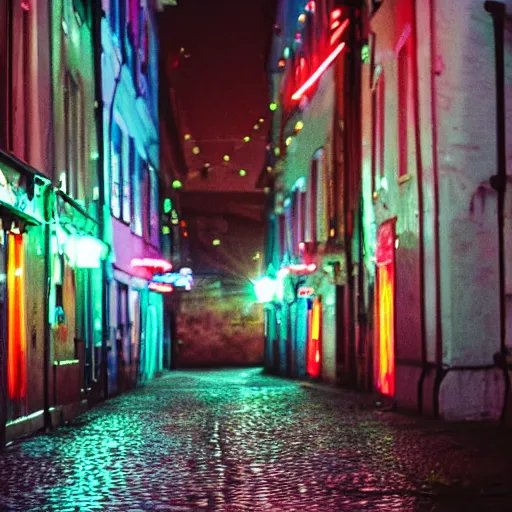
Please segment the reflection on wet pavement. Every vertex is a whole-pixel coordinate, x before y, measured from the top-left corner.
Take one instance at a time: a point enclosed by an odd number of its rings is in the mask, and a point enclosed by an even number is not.
[[[192,372],[177,372],[168,374],[145,388],[111,400],[80,417],[70,425],[11,446],[0,458],[0,510],[117,511],[165,510],[174,511],[197,510],[254,511],[333,510],[432,510],[431,499],[407,477],[394,453],[394,435],[391,428],[378,420],[372,408],[348,404],[339,396],[306,389],[294,382],[262,375],[259,369]]]

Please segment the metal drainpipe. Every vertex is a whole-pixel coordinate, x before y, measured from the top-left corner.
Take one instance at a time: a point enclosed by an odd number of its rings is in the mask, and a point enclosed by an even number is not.
[[[443,347],[442,328],[441,287],[440,241],[439,228],[439,175],[437,153],[437,143],[438,139],[437,126],[437,108],[435,70],[436,68],[436,47],[435,0],[430,0],[430,4],[431,68],[430,72],[431,86],[431,106],[433,161],[433,194],[434,202],[433,207],[434,221],[433,225],[434,231],[434,248],[435,266],[434,275],[436,286],[436,298],[435,309],[436,313],[435,344],[436,376],[434,385],[433,396],[433,408],[434,416],[439,417],[439,391],[441,383],[445,375],[442,365],[442,355]]]
[[[104,208],[105,204],[104,161],[103,105],[101,62],[102,49],[101,40],[101,4],[98,2],[94,2],[92,9],[94,40],[95,94],[95,120],[98,144],[98,153],[97,174],[99,195],[98,200],[98,217],[99,233],[102,240],[105,238],[105,229]],[[108,320],[109,308],[109,288],[107,274],[107,263],[103,259],[101,263],[101,268],[103,280],[102,297],[102,338],[101,351],[102,355],[101,366],[103,381],[103,391],[104,399],[108,398],[108,385],[107,344],[109,337],[109,324]]]
[[[53,189],[52,184],[44,190],[44,207],[46,224],[44,237],[45,255],[44,276],[46,289],[45,294],[43,312],[44,310],[44,319],[43,342],[44,348],[43,359],[44,363],[43,374],[43,405],[44,409],[43,416],[45,429],[51,429],[52,425],[52,420],[50,412],[50,387],[51,339],[51,328],[49,320],[49,301],[51,289],[51,228],[49,223],[52,216],[49,207],[49,203]],[[51,33],[52,7],[53,9],[52,1],[50,0],[47,5],[47,9],[48,23],[50,24],[49,45],[50,95],[50,102],[51,106],[50,113],[50,157],[52,176],[51,175],[52,183],[55,176],[55,149],[54,114],[53,108],[54,104],[53,77],[54,63],[52,58],[53,50],[53,37]]]
[[[499,284],[500,306],[500,350],[505,381],[505,392],[504,403],[501,416],[501,421],[505,419],[507,404],[510,392],[510,380],[506,363],[506,298],[505,273],[504,217],[505,196],[507,181],[506,165],[505,106],[504,67],[504,34],[505,4],[497,1],[486,1],[484,5],[485,10],[492,16],[494,32],[496,80],[496,134],[497,156],[497,174],[492,176],[489,181],[491,185],[497,192],[498,237],[499,253]]]
[[[417,187],[418,199],[418,225],[419,247],[420,258],[419,261],[421,314],[420,317],[421,339],[421,354],[422,370],[417,389],[418,410],[420,414],[423,412],[423,386],[427,371],[426,323],[425,310],[425,265],[424,258],[425,254],[424,233],[424,208],[423,185],[423,165],[420,127],[419,82],[418,49],[417,18],[417,8],[416,1],[413,1],[413,8],[412,37],[413,45],[413,60],[414,104],[414,122],[416,158]]]
[[[44,428],[47,430],[52,428],[52,420],[50,410],[50,382],[49,378],[51,359],[51,329],[49,319],[49,299],[51,287],[51,232],[51,220],[53,216],[51,207],[52,191],[52,184],[46,186],[44,193],[44,218],[45,222],[44,229],[44,270],[45,298],[43,304],[44,325],[43,338],[43,369],[44,411]]]

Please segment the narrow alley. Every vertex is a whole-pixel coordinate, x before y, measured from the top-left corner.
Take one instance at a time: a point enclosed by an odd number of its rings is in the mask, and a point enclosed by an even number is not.
[[[322,389],[263,374],[258,367],[244,370],[182,371],[167,374],[144,387],[105,402],[64,426],[10,445],[0,460],[0,510],[60,511],[224,510],[228,511],[357,510],[510,510],[510,458],[499,444],[501,433],[480,435],[478,429],[498,429],[494,426],[460,426],[465,432],[457,431],[457,443],[453,439],[454,425],[416,418],[378,409],[368,395]],[[479,444],[475,439],[495,446],[496,454]]]

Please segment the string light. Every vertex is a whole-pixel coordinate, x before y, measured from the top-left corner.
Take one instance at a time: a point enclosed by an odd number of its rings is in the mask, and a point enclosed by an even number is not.
[[[208,176],[208,171],[211,166],[211,163],[205,163],[199,171],[195,171],[189,174],[189,178],[193,178],[200,176],[205,180]],[[260,124],[264,123],[265,119],[266,118],[260,117],[257,124],[256,122],[253,126],[253,130],[260,130]],[[198,155],[202,152],[198,145],[194,145],[191,150],[194,155]],[[182,184],[178,179],[172,182],[172,188],[181,188]],[[228,163],[232,160],[229,154],[223,154],[223,162]],[[252,140],[251,136],[247,135],[242,138],[244,143],[248,143]],[[239,175],[243,177],[247,175],[247,171],[244,169],[239,169]],[[183,135],[185,140],[190,140],[193,138],[189,132]],[[277,103],[272,103],[268,106],[271,110],[275,110],[277,107]],[[235,150],[240,149],[240,146],[235,148]]]
[[[178,189],[182,187],[182,184],[180,180],[175,180],[172,182],[172,186],[174,189]]]
[[[269,108],[271,111],[275,111],[276,110],[278,106],[277,103],[273,102],[271,104],[270,102]]]

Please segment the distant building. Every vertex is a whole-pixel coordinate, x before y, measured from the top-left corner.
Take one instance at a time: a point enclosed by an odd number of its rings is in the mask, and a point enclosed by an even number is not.
[[[160,250],[159,177],[158,55],[158,33],[154,2],[104,0],[102,4],[105,15],[101,24],[102,61],[105,205],[110,215],[105,227],[113,248],[109,281],[110,310],[108,344],[109,393],[116,393],[145,381],[163,369],[163,302],[161,294],[150,290],[148,286],[156,269],[153,265],[163,260]]]

